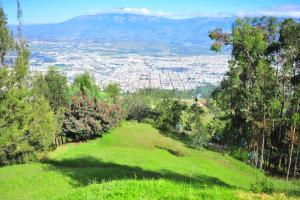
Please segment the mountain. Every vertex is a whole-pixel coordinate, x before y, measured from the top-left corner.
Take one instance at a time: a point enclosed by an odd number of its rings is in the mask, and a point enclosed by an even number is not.
[[[215,18],[203,17],[183,19],[173,19],[162,17],[150,16],[131,14],[118,14],[112,13],[110,14],[103,14],[79,16],[63,22],[55,24],[23,25],[24,35],[29,39],[52,40],[83,40],[106,41],[123,41],[152,43],[179,44],[183,45],[196,44],[207,45],[211,43],[208,37],[208,32],[216,27],[220,27],[229,31],[235,18]]]
[[[95,42],[99,44],[109,44],[111,48],[116,48],[123,51],[131,53],[150,54],[155,54],[159,52],[169,52],[177,54],[186,55],[212,54],[210,47],[212,42],[208,36],[208,32],[216,28],[221,28],[226,31],[230,31],[233,23],[236,17],[203,17],[180,19],[172,19],[164,17],[151,16],[132,14],[108,13],[110,14],[103,14],[79,16],[63,22],[54,24],[47,24],[25,25],[23,27],[25,37],[30,40],[59,41],[77,41],[85,43],[86,41]],[[16,26],[12,26],[12,30],[16,30]],[[280,22],[286,18],[279,18]],[[228,52],[228,48],[224,53]]]

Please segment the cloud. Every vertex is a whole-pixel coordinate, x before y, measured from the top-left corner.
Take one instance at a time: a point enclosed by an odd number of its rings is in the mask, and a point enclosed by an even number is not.
[[[176,19],[188,18],[199,17],[222,18],[229,17],[233,17],[237,16],[242,17],[246,16],[253,17],[265,16],[282,17],[300,18],[300,5],[282,5],[284,6],[272,7],[266,7],[255,10],[240,10],[236,12],[218,12],[214,13],[206,12],[185,13],[175,13],[151,10],[147,8],[137,8],[127,7],[115,8],[104,10],[96,10],[88,12],[87,14],[105,14],[109,13],[134,14],[152,16],[166,17]]]
[[[204,17],[219,18],[231,17],[234,15],[231,13],[225,12],[209,13],[199,12],[195,12],[197,13],[194,13],[189,16],[186,17]]]
[[[281,17],[285,17],[300,18],[300,5],[284,5],[276,7],[262,8],[255,11],[246,11],[242,10],[237,12],[236,15],[239,16],[243,17],[244,16],[266,16]]]
[[[136,8],[126,7],[122,7],[120,8],[116,8],[105,10],[96,10],[88,12],[88,14],[101,14],[112,13],[116,13],[127,14],[125,13],[132,14],[144,15],[151,16],[170,17],[174,16],[172,13],[160,11],[154,11],[147,8]]]

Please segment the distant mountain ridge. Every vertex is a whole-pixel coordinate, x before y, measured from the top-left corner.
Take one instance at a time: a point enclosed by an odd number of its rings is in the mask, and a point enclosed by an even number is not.
[[[112,13],[108,14],[88,15],[75,17],[67,21],[55,24],[24,25],[24,35],[29,39],[54,40],[83,40],[106,41],[125,41],[154,43],[174,43],[183,45],[196,44],[200,44],[205,46],[209,44],[208,32],[216,27],[220,27],[229,31],[234,21],[234,17],[226,18],[215,18],[203,17],[183,19],[172,19],[163,17],[149,16],[133,14],[122,14]]]
[[[78,16],[64,22],[53,24],[48,24],[24,25],[23,28],[25,37],[30,40],[59,41],[63,40],[68,41],[78,41],[83,42],[90,41],[102,44],[107,42],[113,47],[123,47],[129,52],[141,52],[144,50],[149,53],[156,52],[163,52],[166,50],[170,52],[182,54],[211,54],[210,47],[212,42],[208,36],[208,32],[216,28],[221,28],[225,31],[230,31],[234,22],[237,17],[201,17],[181,19],[174,19],[163,17],[123,13],[108,13],[106,14],[88,15]],[[11,26],[13,30],[16,30],[16,26]],[[284,18],[280,18],[282,21]]]

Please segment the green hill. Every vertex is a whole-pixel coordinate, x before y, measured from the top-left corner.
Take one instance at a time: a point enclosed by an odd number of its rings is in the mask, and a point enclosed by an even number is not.
[[[188,147],[183,143],[166,136],[149,125],[126,122],[101,138],[81,144],[67,144],[43,157],[43,163],[37,163],[9,166],[0,168],[0,199],[120,199],[287,199],[287,196],[296,199],[300,192],[300,182],[286,182],[282,180],[267,178],[268,182],[273,183],[277,194],[267,195],[263,194],[257,195],[250,192],[250,186],[256,182],[257,178],[261,180],[265,176],[259,171],[227,155],[205,150],[197,151]]]

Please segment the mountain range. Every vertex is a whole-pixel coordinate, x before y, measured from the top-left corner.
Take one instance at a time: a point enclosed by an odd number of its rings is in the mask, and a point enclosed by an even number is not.
[[[211,43],[207,33],[217,27],[223,28],[226,31],[230,30],[235,17],[221,18],[199,17],[195,18],[179,19],[172,19],[164,17],[150,16],[131,14],[125,14],[111,13],[109,14],[87,15],[75,17],[69,20],[60,23],[52,24],[43,24],[23,25],[24,34],[27,39],[44,40],[48,41],[71,40],[106,42],[119,42],[142,43],[151,46],[151,44],[159,44],[163,45],[187,47],[192,46],[199,48],[205,48],[209,50],[209,47]],[[17,29],[14,25],[13,29]]]

